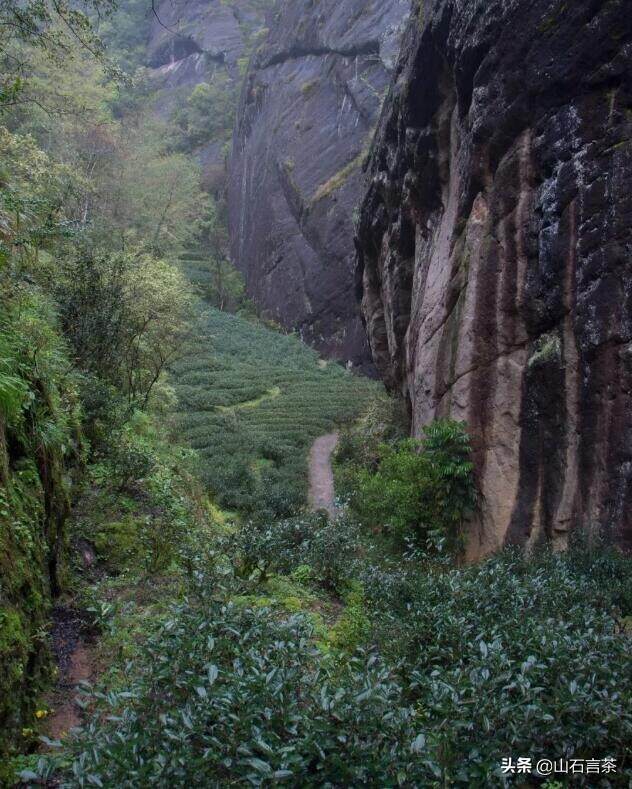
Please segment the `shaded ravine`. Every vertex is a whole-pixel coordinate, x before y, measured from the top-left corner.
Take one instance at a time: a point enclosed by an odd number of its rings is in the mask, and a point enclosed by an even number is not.
[[[331,461],[333,453],[339,441],[339,433],[332,433],[320,437],[316,439],[310,451],[309,466],[309,504],[315,510],[324,509],[329,513],[330,517],[334,517],[336,513],[333,470]]]

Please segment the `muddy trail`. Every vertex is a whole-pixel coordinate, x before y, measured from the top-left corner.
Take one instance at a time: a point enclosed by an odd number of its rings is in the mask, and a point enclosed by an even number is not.
[[[64,737],[73,729],[83,725],[83,711],[76,701],[81,684],[93,681],[97,673],[94,652],[95,636],[86,619],[86,613],[78,610],[70,604],[59,604],[53,610],[51,635],[53,651],[59,674],[57,684],[48,697],[48,705],[52,712],[47,722],[46,733],[49,738],[56,741]],[[96,559],[94,551],[90,545],[82,541],[76,546],[85,571],[90,571],[94,566]]]
[[[93,680],[96,673],[92,641],[85,633],[85,622],[81,614],[71,607],[59,606],[54,609],[52,633],[53,648],[59,672],[58,682],[48,698],[48,704],[51,709],[51,714],[46,727],[46,735],[53,740],[61,740],[74,728],[81,726],[83,722],[82,709],[76,702],[81,684]]]
[[[309,499],[310,505],[314,510],[323,509],[329,513],[330,517],[334,517],[336,513],[333,469],[332,468],[332,457],[339,440],[339,433],[331,433],[318,438],[312,446],[309,459]]]

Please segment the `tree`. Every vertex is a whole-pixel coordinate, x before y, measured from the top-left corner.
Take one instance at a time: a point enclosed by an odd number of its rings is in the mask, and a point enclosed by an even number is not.
[[[32,137],[11,133],[0,125],[0,269],[11,261],[15,267],[35,262],[41,250],[48,249],[67,234],[70,229],[65,205],[80,188],[80,180],[66,167],[51,160],[49,156],[37,147]]]
[[[73,347],[78,368],[111,383],[125,394],[130,405],[146,406],[153,388],[168,365],[174,359],[188,336],[187,321],[191,304],[186,282],[175,266],[142,252],[114,253],[89,251],[64,263],[57,289],[57,296],[64,330]]]
[[[44,53],[51,62],[61,63],[73,57],[77,49],[85,50],[95,59],[104,60],[104,47],[94,28],[92,17],[99,18],[111,12],[115,6],[115,0],[84,0],[80,3],[74,3],[69,0],[24,0],[18,3],[13,0],[0,0],[0,64],[2,75],[0,79],[0,108],[13,107],[21,103],[38,100],[29,94],[29,81],[32,71],[32,58],[36,52]]]

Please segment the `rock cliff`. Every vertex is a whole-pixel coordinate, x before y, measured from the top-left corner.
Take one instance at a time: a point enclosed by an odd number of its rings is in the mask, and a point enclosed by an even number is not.
[[[269,34],[254,55],[244,86],[235,129],[229,176],[229,203],[232,258],[246,276],[248,292],[266,313],[286,327],[298,329],[303,338],[334,358],[365,365],[370,356],[353,291],[353,221],[361,190],[361,165],[369,145],[398,52],[402,28],[409,11],[409,0],[346,0],[293,0],[280,4],[269,20]]]
[[[445,416],[467,420],[474,438],[477,474],[482,497],[480,523],[473,530],[469,554],[478,556],[505,543],[533,544],[545,536],[563,546],[572,527],[598,528],[620,544],[630,546],[632,534],[632,18],[626,0],[532,0],[424,0],[407,28],[393,87],[383,111],[368,171],[370,180],[358,227],[358,287],[374,359],[388,384],[408,397],[416,436],[430,419]]]
[[[244,71],[258,35],[264,28],[266,12],[274,0],[162,0],[155,5],[156,13],[151,15],[146,58],[153,89],[158,91],[155,106],[159,115],[166,119],[187,106],[187,100],[198,86],[207,86],[207,92],[201,95],[204,113],[214,119],[205,132],[193,138],[192,144],[203,166],[206,185],[212,191],[221,191],[225,184],[225,162],[231,135],[234,110],[237,104]]]

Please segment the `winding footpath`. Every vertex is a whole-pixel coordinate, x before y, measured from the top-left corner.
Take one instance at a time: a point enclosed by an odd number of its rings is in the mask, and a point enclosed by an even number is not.
[[[313,510],[325,509],[331,518],[336,515],[334,485],[334,479],[332,467],[332,455],[339,441],[339,433],[331,433],[318,438],[312,446],[309,459],[309,503]]]

